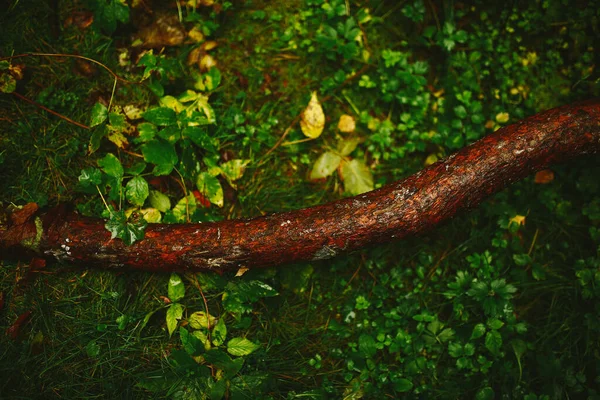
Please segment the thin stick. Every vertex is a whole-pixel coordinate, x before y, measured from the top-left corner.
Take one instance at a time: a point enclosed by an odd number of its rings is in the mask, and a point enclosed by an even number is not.
[[[39,108],[52,114],[72,124],[85,129],[88,130],[91,128],[87,126],[71,119],[36,102],[30,99],[23,96],[16,92],[12,92],[12,95]]]

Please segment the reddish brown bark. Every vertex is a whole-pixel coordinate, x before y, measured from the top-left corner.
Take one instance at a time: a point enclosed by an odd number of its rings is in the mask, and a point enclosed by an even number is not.
[[[36,227],[34,210],[30,208],[25,214],[0,221],[0,256],[5,257],[22,250],[47,258],[88,266],[141,269],[155,271],[186,270],[208,270],[221,271],[244,267],[264,267],[297,261],[325,259],[369,245],[396,240],[430,230],[460,211],[474,207],[487,197],[515,181],[553,164],[600,151],[600,99],[557,108],[533,116],[513,125],[507,126],[412,176],[369,193],[319,206],[247,220],[235,220],[212,223],[177,225],[153,224],[148,226],[145,239],[127,247],[120,239],[111,240],[102,220],[89,218],[58,210],[40,216]]]

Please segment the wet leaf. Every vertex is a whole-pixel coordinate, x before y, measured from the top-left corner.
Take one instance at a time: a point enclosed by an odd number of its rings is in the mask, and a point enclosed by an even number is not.
[[[307,108],[303,111],[300,122],[301,129],[305,136],[312,138],[316,138],[320,136],[324,128],[325,122],[325,117],[323,109],[317,97],[317,92],[313,92]]]

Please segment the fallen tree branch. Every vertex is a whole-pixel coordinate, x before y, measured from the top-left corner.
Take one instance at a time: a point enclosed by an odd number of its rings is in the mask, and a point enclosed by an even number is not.
[[[197,224],[150,224],[143,239],[128,247],[119,239],[112,240],[103,220],[84,217],[60,207],[38,216],[37,206],[31,205],[4,215],[0,220],[0,257],[29,255],[87,266],[121,269],[130,268],[154,271],[186,270],[191,271],[206,270],[221,271],[239,268],[264,267],[299,261],[325,259],[366,246],[396,240],[428,231],[463,210],[475,207],[485,198],[535,171],[588,154],[600,152],[600,99],[577,104],[564,106],[543,112],[498,130],[455,154],[405,179],[362,195],[314,207],[251,219]]]

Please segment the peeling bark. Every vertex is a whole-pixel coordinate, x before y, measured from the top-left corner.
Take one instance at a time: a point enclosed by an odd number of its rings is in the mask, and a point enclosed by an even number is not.
[[[477,142],[407,178],[365,194],[318,206],[246,220],[237,220],[197,224],[150,224],[144,239],[128,247],[119,239],[112,240],[103,220],[84,217],[60,207],[39,215],[35,205],[0,218],[0,258],[27,255],[87,266],[120,269],[128,268],[155,271],[185,270],[190,271],[210,270],[219,272],[244,267],[265,267],[300,261],[325,259],[370,245],[396,240],[428,231],[462,211],[477,206],[482,200],[510,184],[550,165],[600,151],[600,99],[564,106],[540,113],[492,133]]]

